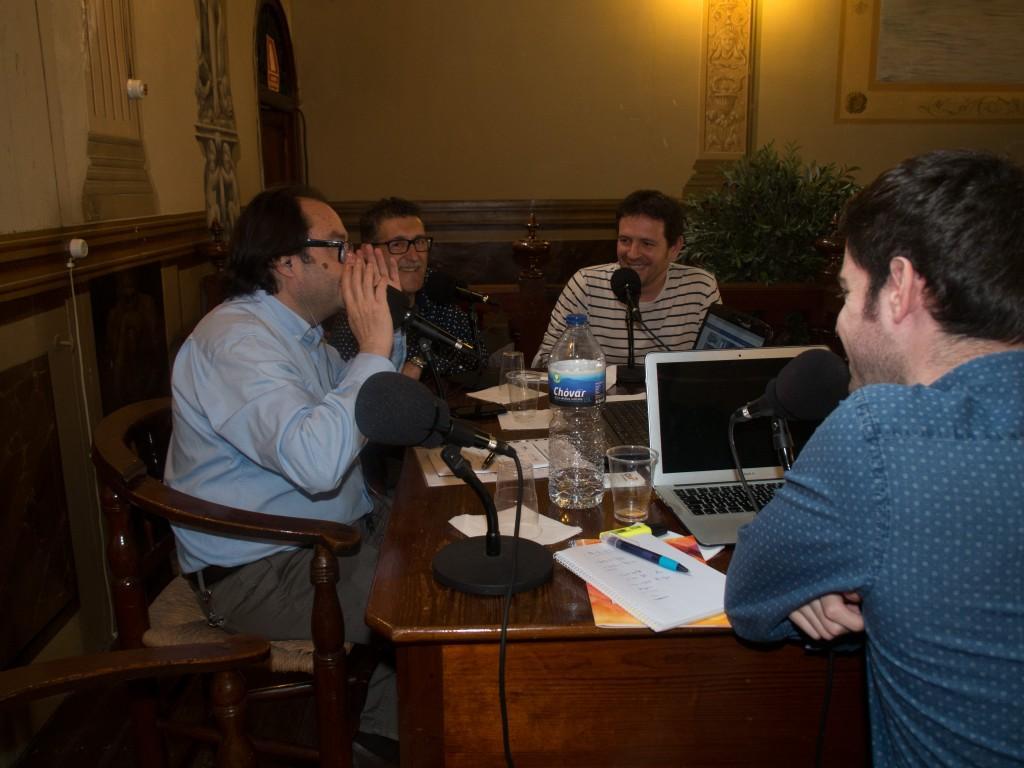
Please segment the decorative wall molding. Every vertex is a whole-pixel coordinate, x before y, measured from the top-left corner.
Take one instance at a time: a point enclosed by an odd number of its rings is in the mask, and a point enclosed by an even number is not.
[[[683,190],[684,198],[721,185],[720,166],[739,159],[748,152],[751,132],[751,101],[754,65],[753,37],[754,0],[704,0],[700,93],[700,145],[694,171]]]
[[[83,238],[89,245],[89,255],[75,265],[75,279],[78,283],[132,266],[158,261],[185,264],[204,260],[196,249],[210,240],[204,213],[191,213],[88,224],[82,226],[43,230],[0,237],[0,303],[67,287],[67,242],[73,238]]]
[[[545,199],[539,200],[423,201],[417,201],[423,210],[423,217],[430,232],[474,232],[503,231],[526,232],[526,225],[531,213],[535,214],[542,233],[557,230],[576,230],[587,229],[615,231],[615,212],[620,201],[607,199],[579,199],[573,200]],[[357,201],[338,201],[330,203],[338,212],[353,238],[357,240],[359,216],[375,201],[361,200]]]
[[[88,166],[82,194],[83,217],[87,221],[141,216],[156,213],[156,200],[146,167],[137,105],[127,97],[127,80],[135,77],[132,49],[131,18],[128,0],[86,0],[85,5],[87,51],[86,82],[90,129],[87,147]]]
[[[240,213],[240,203],[236,173],[236,162],[239,144],[231,93],[226,22],[226,14],[223,0],[195,0],[198,26],[197,45],[197,77],[195,91],[197,101],[198,117],[196,124],[196,137],[201,146],[204,158],[204,189],[208,226],[216,221],[228,232]]]

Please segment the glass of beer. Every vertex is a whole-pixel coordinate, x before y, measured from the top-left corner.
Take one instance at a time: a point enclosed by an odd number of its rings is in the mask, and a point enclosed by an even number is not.
[[[658,452],[648,446],[632,445],[623,445],[610,448],[606,451],[609,483],[612,493],[615,518],[621,522],[632,523],[645,521],[648,517],[651,497],[653,472],[658,459]]]

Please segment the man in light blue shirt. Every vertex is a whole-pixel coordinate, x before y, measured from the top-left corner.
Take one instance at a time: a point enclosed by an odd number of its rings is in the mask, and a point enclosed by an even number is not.
[[[1019,766],[1024,764],[1024,298],[1024,167],[979,151],[939,151],[913,158],[882,175],[848,203],[840,226],[847,244],[839,279],[844,301],[836,326],[850,360],[852,393],[816,431],[773,499],[740,534],[727,576],[726,609],[737,634],[750,640],[777,641],[801,636],[825,642],[849,632],[865,632],[873,766]]]
[[[256,512],[327,520],[355,525],[365,535],[359,554],[339,559],[339,590],[348,641],[367,643],[371,636],[363,618],[377,556],[373,534],[380,529],[359,465],[359,453],[366,441],[355,424],[354,407],[359,388],[373,373],[396,370],[405,356],[404,336],[394,330],[385,294],[389,285],[399,286],[396,261],[369,247],[350,253],[347,233],[337,213],[313,189],[291,188],[265,191],[254,198],[236,223],[228,264],[228,298],[201,320],[178,353],[172,375],[173,429],[164,480],[174,488],[203,499]],[[312,593],[308,575],[312,551],[275,543],[212,535],[175,527],[181,570],[196,575],[208,611],[232,631],[257,633],[275,639],[309,639]],[[361,352],[346,364],[324,339],[320,323],[344,307]],[[361,727],[395,739],[393,715],[366,718],[376,705],[372,688]]]

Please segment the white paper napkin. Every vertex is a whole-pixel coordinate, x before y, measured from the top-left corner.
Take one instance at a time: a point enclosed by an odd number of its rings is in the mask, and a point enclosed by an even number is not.
[[[582,528],[575,526],[569,526],[544,515],[539,515],[539,531],[520,531],[521,538],[530,540],[542,545],[554,544],[568,539],[582,532]],[[458,530],[467,536],[483,536],[487,530],[486,519],[485,515],[474,515],[464,514],[452,518],[448,521]],[[500,511],[498,515],[499,523],[499,528],[501,535],[511,536],[514,530],[515,508]]]
[[[550,426],[551,413],[550,409],[521,412],[511,412],[499,414],[498,418],[501,429],[506,431],[546,429]]]
[[[504,405],[508,405],[510,401],[508,387],[505,383],[479,390],[465,393],[470,397],[488,402]]]

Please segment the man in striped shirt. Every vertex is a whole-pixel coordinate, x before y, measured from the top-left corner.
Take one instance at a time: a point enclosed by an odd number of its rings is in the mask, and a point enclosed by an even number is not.
[[[533,367],[546,367],[552,348],[565,330],[565,316],[581,312],[588,316],[592,332],[603,350],[608,364],[627,364],[626,306],[616,299],[611,287],[611,275],[621,267],[631,268],[639,274],[641,282],[639,308],[642,321],[634,326],[636,364],[641,364],[649,351],[692,349],[709,304],[721,302],[716,278],[705,270],[676,263],[683,246],[684,215],[681,205],[675,200],[656,190],[638,190],[624,199],[617,211],[617,262],[583,268],[573,275],[559,297],[541,345],[533,361]]]

